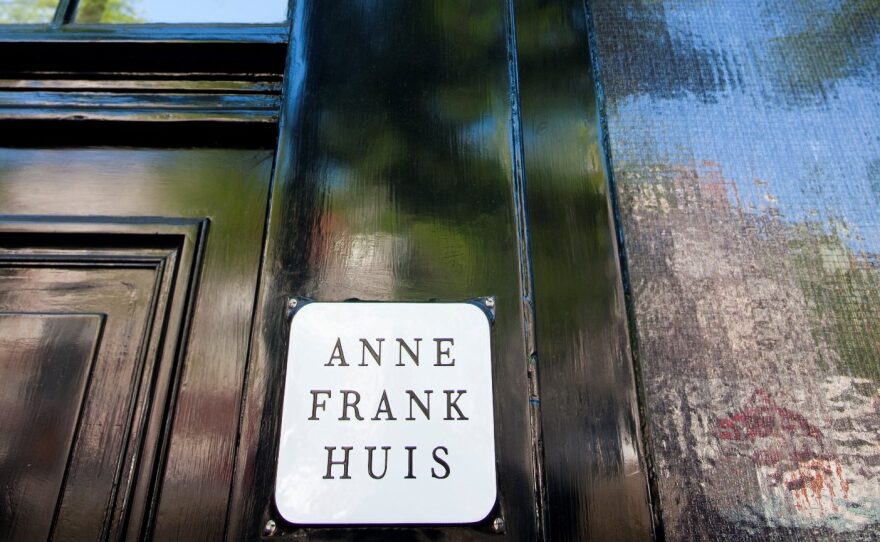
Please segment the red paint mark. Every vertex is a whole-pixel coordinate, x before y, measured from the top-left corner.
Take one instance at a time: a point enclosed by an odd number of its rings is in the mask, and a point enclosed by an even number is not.
[[[799,510],[836,510],[835,499],[839,496],[848,499],[849,486],[840,463],[830,454],[824,453],[822,443],[823,435],[819,428],[812,424],[801,414],[778,404],[770,394],[761,389],[756,389],[740,411],[718,421],[714,433],[720,441],[734,447],[731,451],[735,454],[748,454],[757,466],[771,467],[774,471],[768,475],[777,486],[785,488],[794,497],[794,506]],[[737,443],[746,443],[745,450]]]
[[[844,500],[848,497],[849,486],[846,480],[840,463],[832,460],[816,459],[798,464],[796,469],[786,472],[783,476],[784,487],[793,493],[795,500],[795,507],[801,510],[815,505],[821,510],[825,510],[825,503],[830,504],[830,509],[836,511],[837,507],[833,500],[837,495],[836,487],[842,492]]]
[[[842,467],[840,463],[836,463],[836,472],[837,476],[840,481],[841,488],[843,492],[844,499],[848,498],[849,489],[849,485],[843,473]]]
[[[779,406],[768,393],[758,388],[743,409],[719,421],[717,425],[716,435],[720,440],[753,441],[759,438],[778,436],[796,436],[809,437],[821,441],[822,433],[817,427],[808,422],[804,416],[787,408]]]
[[[833,459],[829,454],[819,453],[807,447],[800,449],[796,448],[790,449],[777,448],[763,449],[756,450],[750,455],[756,464],[764,466],[771,466],[786,462],[798,463],[815,459]]]

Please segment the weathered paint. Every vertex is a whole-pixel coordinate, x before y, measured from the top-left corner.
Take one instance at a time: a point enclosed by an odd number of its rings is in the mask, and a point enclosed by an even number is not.
[[[656,504],[666,538],[673,540],[766,538],[864,540],[880,537],[880,268],[880,3],[876,0],[596,0],[590,2],[605,104],[611,161],[615,182],[637,362],[640,369],[645,430],[652,461]]]

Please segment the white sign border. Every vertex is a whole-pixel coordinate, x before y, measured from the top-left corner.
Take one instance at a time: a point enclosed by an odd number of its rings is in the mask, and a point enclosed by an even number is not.
[[[498,525],[504,524],[500,492],[500,474],[497,455],[498,451],[497,417],[498,409],[494,373],[495,334],[494,330],[496,318],[496,296],[491,295],[471,298],[463,300],[441,300],[434,298],[425,301],[413,300],[402,301],[390,300],[366,300],[354,298],[343,300],[326,301],[300,296],[290,296],[286,298],[286,339],[282,350],[286,355],[283,364],[285,371],[279,396],[283,399],[288,367],[291,330],[294,318],[299,311],[313,303],[336,304],[470,304],[481,310],[487,319],[489,327],[492,398],[493,438],[493,447],[495,458],[494,472],[495,476],[494,488],[495,501],[485,516],[479,520],[467,522],[385,523],[297,523],[287,520],[280,512],[276,503],[276,489],[280,448],[281,427],[283,426],[283,407],[280,413],[276,432],[273,483],[273,488],[271,496],[273,515],[283,523],[296,529],[380,528],[395,527],[423,528],[465,526],[477,527],[484,525],[494,532],[498,532]]]

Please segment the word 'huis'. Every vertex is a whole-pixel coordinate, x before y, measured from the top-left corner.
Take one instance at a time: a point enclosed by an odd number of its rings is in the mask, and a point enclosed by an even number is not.
[[[311,421],[321,420],[319,412],[324,413],[327,409],[327,401],[339,396],[339,421],[367,420],[362,414],[361,394],[355,390],[339,390],[336,394],[331,390],[311,390],[311,414],[307,419]],[[334,467],[342,470],[339,479],[351,479],[349,472],[350,459],[355,446],[324,446],[327,453],[327,468],[323,479],[334,479]],[[390,446],[363,446],[366,453],[366,473],[373,479],[383,479],[388,470]],[[415,390],[405,390],[409,414],[402,420],[415,421],[417,415],[427,420],[431,420],[431,396],[435,390],[423,390],[420,396]],[[398,351],[395,367],[420,366],[420,344],[423,339],[414,337],[409,344],[403,339],[397,337]],[[360,338],[361,351],[359,367],[381,367],[384,338],[377,338],[372,345],[367,339]],[[442,390],[445,400],[444,421],[469,420],[457,403],[468,390]],[[433,338],[436,348],[432,366],[438,367],[451,367],[456,365],[450,350],[455,340],[451,338]],[[430,469],[431,478],[446,479],[452,471],[448,462],[449,450],[444,446],[436,446],[430,454],[436,465]],[[367,419],[373,421],[396,421],[388,395],[387,390],[383,390],[376,404],[376,408],[364,411],[375,414]],[[341,341],[338,337],[325,367],[349,367]],[[403,446],[408,467],[404,479],[417,479],[414,470],[414,457],[418,450],[418,446]],[[376,449],[381,449],[384,457],[381,473],[374,463]],[[338,448],[341,459],[335,455]],[[404,356],[408,357],[408,362],[404,363]]]

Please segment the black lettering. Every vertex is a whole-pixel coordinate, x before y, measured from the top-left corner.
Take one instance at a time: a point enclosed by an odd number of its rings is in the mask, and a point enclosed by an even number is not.
[[[317,409],[320,408],[324,411],[326,408],[326,401],[318,402],[318,394],[326,394],[329,399],[331,395],[330,390],[310,390],[313,397],[312,414],[307,420],[318,420],[317,413]]]
[[[409,407],[409,416],[405,419],[411,421],[416,419],[413,416],[413,402],[422,412],[426,419],[430,419],[430,396],[433,390],[425,390],[424,392],[426,396],[426,402],[423,404],[413,390],[406,390],[406,392],[409,396],[410,400]]]
[[[357,406],[361,398],[358,392],[350,390],[340,390],[343,395],[343,401],[342,416],[338,419],[346,421],[350,419],[348,416],[348,409],[353,408],[357,420],[361,420],[365,419],[361,415]],[[354,396],[354,401],[349,401],[349,396]]]
[[[382,450],[384,451],[385,455],[384,466],[381,475],[376,476],[373,471],[373,453],[376,449],[376,446],[369,446],[365,447],[368,452],[368,473],[371,478],[376,479],[383,479],[387,471],[388,461],[388,452],[391,447],[389,446],[382,446]]]
[[[406,350],[407,354],[415,364],[417,367],[419,364],[419,349],[421,338],[417,338],[413,339],[415,342],[415,352],[409,347],[403,339],[396,339],[399,344],[399,361],[397,366],[404,366],[402,359],[403,351]]]
[[[450,468],[448,463],[443,459],[438,456],[438,451],[442,450],[448,458],[448,449],[442,446],[438,446],[433,450],[432,455],[435,461],[439,464],[444,468],[445,472],[441,477],[437,475],[434,468],[431,469],[432,477],[439,479],[444,479],[448,477],[450,473]]]
[[[443,420],[468,420],[459,407],[458,408],[457,402],[466,391],[467,390],[443,390],[447,397],[447,415]],[[458,414],[458,418],[452,418],[452,412],[454,408]],[[452,396],[453,393],[458,393],[458,395],[453,401]]]
[[[435,338],[437,352],[437,356],[435,366],[455,366],[455,359],[451,357],[451,348],[442,349],[443,343],[448,342],[450,346],[454,345],[454,339],[450,338]],[[449,363],[443,363],[442,360],[443,356],[450,358]]]
[[[340,361],[339,366],[348,366],[343,352],[340,338],[337,338],[335,345],[330,358],[328,362],[323,366],[334,366],[333,361],[335,359]]]
[[[383,390],[383,393],[381,398],[375,415],[371,420],[380,420],[379,414],[384,412],[386,421],[391,421],[396,420],[391,411],[390,406],[387,395],[387,392]]]
[[[384,340],[384,338],[377,338],[376,340],[378,344],[378,351],[373,349],[373,348],[366,339],[359,339],[362,344],[362,360],[359,366],[367,366],[365,359],[365,357],[368,350],[371,356],[378,366],[381,366],[381,359],[382,343]]]
[[[404,479],[413,479],[417,478],[413,475],[413,452],[418,448],[414,446],[406,446],[405,449],[407,450],[408,458],[408,472]]]
[[[342,461],[333,461],[333,452],[336,448],[335,446],[331,447],[326,445],[325,449],[328,453],[327,470],[323,479],[335,479],[332,475],[332,467],[335,465],[342,465],[343,469],[343,474],[339,479],[350,479],[348,467],[349,465],[349,454],[353,447],[351,446],[341,446],[344,455]]]

